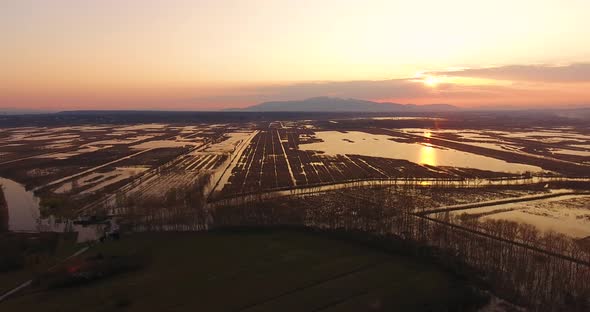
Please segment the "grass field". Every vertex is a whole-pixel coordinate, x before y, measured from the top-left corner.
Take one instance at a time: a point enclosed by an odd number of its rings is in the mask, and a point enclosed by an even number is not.
[[[54,252],[50,254],[45,252],[33,253],[24,259],[25,263],[22,268],[15,270],[11,270],[5,271],[0,268],[0,294],[3,294],[12,289],[29,280],[38,272],[42,272],[57,264],[62,260],[71,255],[81,248],[75,241],[70,238],[61,237],[57,242]],[[24,251],[17,249],[27,247],[26,241],[32,241],[35,235],[30,235],[24,234],[15,241],[7,238],[12,235],[0,236],[0,264],[5,251],[9,255],[12,253],[19,253]]]
[[[254,233],[151,233],[126,235],[121,241],[102,244],[92,249],[91,254],[100,252],[105,255],[123,255],[137,250],[148,251],[150,255],[149,265],[141,270],[122,274],[77,287],[34,292],[16,297],[0,304],[1,311],[113,311],[355,311],[456,311],[473,298],[465,285],[450,274],[432,265],[418,263],[415,259],[387,254],[353,243],[303,232],[289,231],[275,231]]]

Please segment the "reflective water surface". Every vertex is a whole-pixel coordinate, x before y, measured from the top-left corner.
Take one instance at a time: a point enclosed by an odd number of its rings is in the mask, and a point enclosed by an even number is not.
[[[26,190],[24,186],[9,179],[0,178],[0,184],[3,188],[8,210],[8,230],[15,232],[77,232],[79,242],[97,239],[100,230],[96,227],[85,227],[78,225],[74,225],[72,220],[65,220],[52,217],[46,218],[41,218],[39,202],[40,204],[40,199],[32,192]]]
[[[534,225],[538,229],[543,232],[552,231],[564,234],[572,237],[581,238],[590,236],[590,195],[566,195],[557,197],[518,203],[509,203],[456,211],[452,214],[466,214],[474,216],[480,216],[481,220],[492,219],[500,219],[507,220]]]
[[[350,154],[406,160],[416,163],[437,166],[447,166],[488,170],[500,172],[523,172],[528,171],[535,172],[542,171],[540,167],[517,163],[511,163],[498,159],[452,149],[438,147],[427,143],[403,143],[392,141],[392,136],[371,134],[363,132],[352,131],[348,132],[328,131],[319,131],[314,134],[321,142],[300,145],[299,149],[306,150],[322,151],[329,155]]]

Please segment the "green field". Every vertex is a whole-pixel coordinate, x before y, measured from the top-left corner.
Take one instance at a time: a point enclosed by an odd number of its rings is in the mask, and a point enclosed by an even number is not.
[[[8,235],[0,235],[0,295],[18,286],[24,282],[31,279],[37,272],[42,272],[55,265],[65,258],[71,255],[81,248],[75,241],[70,238],[60,238],[51,254],[43,253],[34,253],[23,260],[25,263],[21,269],[4,271],[1,265],[4,256],[25,253],[27,244],[22,241],[32,241],[31,237],[37,236],[24,234],[21,238],[20,233],[13,236],[20,237],[15,240],[6,239],[13,234]]]
[[[122,274],[77,287],[40,291],[19,296],[0,304],[0,311],[184,311],[455,311],[474,298],[462,282],[435,266],[421,263],[412,258],[387,254],[353,243],[303,232],[289,231],[275,231],[254,233],[149,233],[126,236],[120,241],[97,245],[90,253],[100,252],[106,255],[121,255],[138,250],[150,252],[150,263],[141,270]]]

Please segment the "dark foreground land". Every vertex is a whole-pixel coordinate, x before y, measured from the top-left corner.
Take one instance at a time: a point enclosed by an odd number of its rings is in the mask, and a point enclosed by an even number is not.
[[[149,258],[140,268],[72,287],[47,288],[39,286],[35,291],[25,293],[0,304],[1,311],[43,311],[297,311],[469,311],[475,308],[475,302],[486,302],[469,288],[466,282],[438,267],[421,262],[414,258],[389,254],[355,243],[308,232],[279,230],[259,232],[167,233],[130,234],[117,242],[110,242],[96,246],[81,257],[90,258],[100,253],[102,257],[121,256],[136,254]]]

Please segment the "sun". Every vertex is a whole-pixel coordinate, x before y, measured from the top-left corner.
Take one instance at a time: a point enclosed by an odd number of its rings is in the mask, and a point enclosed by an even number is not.
[[[425,85],[431,87],[435,87],[439,84],[440,80],[440,79],[434,76],[427,76],[422,80]]]

